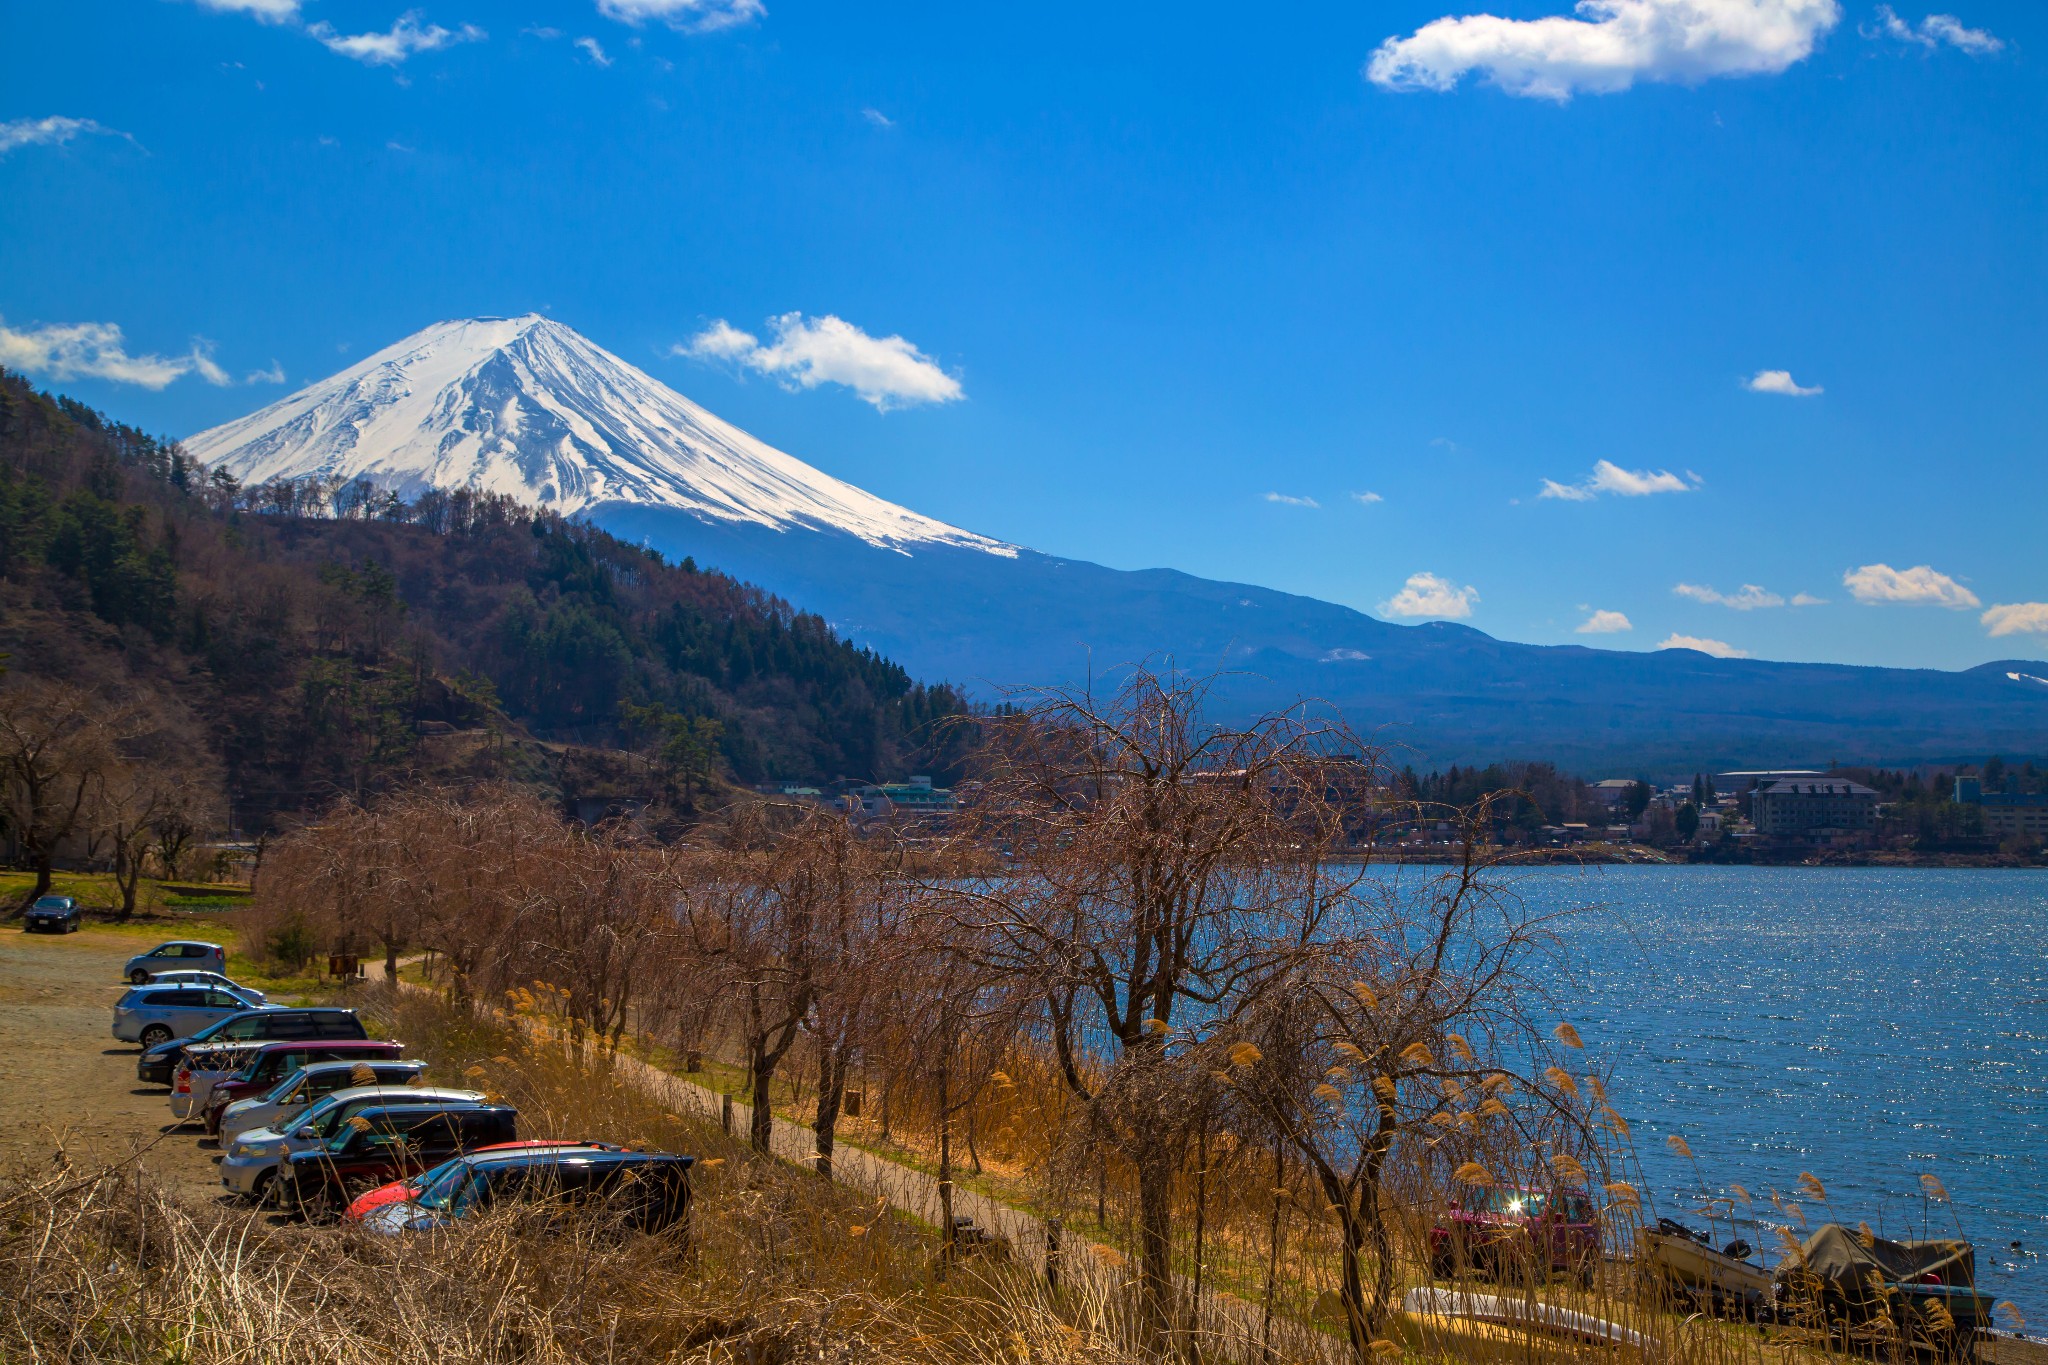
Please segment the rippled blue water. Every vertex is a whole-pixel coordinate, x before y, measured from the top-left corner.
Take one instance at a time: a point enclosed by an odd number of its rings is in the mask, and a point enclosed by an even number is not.
[[[1799,1173],[1810,1170],[1825,1184],[1834,1216],[1894,1236],[1965,1234],[1978,1245],[1981,1287],[2020,1306],[2036,1333],[2048,1324],[2048,1217],[2048,872],[2033,871],[1611,867],[1516,873],[1511,883],[1532,908],[1582,911],[1561,925],[1575,973],[1565,1001],[1591,1052],[1616,1069],[1615,1103],[1631,1122],[1649,1193],[1663,1213],[1679,1213],[1736,1182],[1748,1188],[1769,1224],[1779,1218],[1764,1191],[1798,1197],[1811,1224],[1830,1215],[1796,1190]],[[1953,1196],[1951,1208],[1923,1201],[1919,1176],[1931,1171]],[[1666,1148],[1667,1135],[1681,1134],[1695,1153],[1699,1173]]]

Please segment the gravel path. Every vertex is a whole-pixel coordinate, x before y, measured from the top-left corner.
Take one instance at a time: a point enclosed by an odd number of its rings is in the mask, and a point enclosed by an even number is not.
[[[171,1133],[167,1089],[139,1087],[134,1074],[139,1047],[114,1041],[110,1030],[113,1004],[125,988],[118,973],[129,957],[151,945],[135,936],[87,929],[72,935],[31,935],[11,926],[0,928],[0,1058],[5,1058],[6,1100],[0,1103],[0,1168],[47,1168],[60,1151],[73,1168],[126,1159],[141,1147],[146,1168],[184,1193],[209,1200],[220,1195],[210,1150],[196,1146],[197,1128]]]

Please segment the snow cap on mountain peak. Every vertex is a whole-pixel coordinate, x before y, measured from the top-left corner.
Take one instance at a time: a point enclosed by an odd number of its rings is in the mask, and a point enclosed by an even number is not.
[[[560,322],[530,312],[517,318],[481,317],[441,321],[252,415],[187,438],[187,453],[250,484],[285,478],[364,478],[409,498],[429,488],[473,487],[567,514],[618,502],[679,508],[706,520],[840,531],[889,548],[941,543],[1013,557],[1015,547],[935,521],[834,478],[732,426]]]

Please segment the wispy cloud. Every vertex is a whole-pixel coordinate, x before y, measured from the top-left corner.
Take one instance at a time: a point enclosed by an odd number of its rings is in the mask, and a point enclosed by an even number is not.
[[[1633,631],[1633,624],[1623,612],[1612,610],[1592,610],[1588,618],[1577,627],[1575,633],[1586,634],[1604,634]]]
[[[1787,600],[1781,595],[1754,584],[1746,584],[1733,593],[1724,593],[1708,585],[1685,583],[1674,585],[1673,594],[1703,603],[1723,606],[1740,611],[1784,607]],[[1808,599],[1796,605],[1818,605],[1817,599]]]
[[[1824,390],[1820,385],[1806,386],[1799,385],[1788,370],[1761,370],[1744,382],[1745,387],[1752,392],[1792,397],[1810,397],[1822,394]]]
[[[297,20],[301,7],[300,0],[194,0],[198,7],[212,12],[242,14],[265,23],[281,24]]]
[[[1605,459],[1597,462],[1591,475],[1580,483],[1567,485],[1548,479],[1542,481],[1540,498],[1574,501],[1590,501],[1603,494],[1634,497],[1665,493],[1682,493],[1690,491],[1697,485],[1697,476],[1692,483],[1670,471],[1626,470]]]
[[[1467,618],[1480,597],[1477,588],[1470,586],[1459,587],[1449,580],[1428,571],[1409,576],[1403,588],[1379,607],[1384,614],[1403,617]]]
[[[597,9],[606,17],[637,27],[652,19],[684,32],[707,33],[742,25],[764,17],[767,11],[761,0],[597,0]]]
[[[1368,491],[1350,493],[1350,497],[1359,504],[1368,506],[1384,502],[1384,498],[1376,492]]]
[[[309,25],[305,31],[331,51],[369,65],[396,66],[419,53],[435,51],[460,43],[482,41],[488,35],[475,24],[464,24],[454,31],[436,24],[423,24],[420,11],[409,11],[400,17],[389,31],[342,34],[324,21]]]
[[[286,382],[287,376],[280,363],[274,360],[268,368],[249,372],[242,381],[245,385],[266,384],[282,384]]]
[[[613,61],[605,52],[598,40],[593,37],[585,36],[574,40],[574,46],[585,52],[592,62],[599,67],[609,67]]]
[[[1271,503],[1300,508],[1320,508],[1320,503],[1313,497],[1289,495],[1274,491],[1264,494],[1264,500]]]
[[[1405,38],[1388,38],[1364,68],[1367,79],[1389,90],[1450,91],[1468,74],[1477,73],[1511,95],[1566,101],[1578,93],[1619,93],[1640,81],[1696,84],[1712,78],[1778,73],[1805,59],[1842,16],[1838,0],[1579,0],[1576,18],[1556,15],[1521,21],[1487,14],[1438,18]]]
[[[862,111],[862,117],[872,125],[881,128],[892,128],[896,126],[895,121],[879,110],[873,107],[865,107]]]
[[[1862,30],[1866,37],[1891,39],[1920,46],[1931,50],[1945,44],[1972,55],[1988,55],[2002,50],[2006,43],[1986,30],[1967,27],[1954,15],[1939,13],[1927,15],[1916,28],[1899,16],[1890,5],[1879,5],[1876,28]]]
[[[2026,602],[1994,605],[1984,612],[1980,620],[1990,636],[1998,637],[2024,633],[2048,634],[2048,602]]]
[[[844,385],[881,411],[922,404],[951,402],[965,397],[961,382],[902,336],[875,337],[832,314],[809,318],[793,311],[769,320],[773,341],[766,343],[720,318],[688,342],[671,348],[673,354],[734,363],[773,377],[793,387],[809,389],[825,383]]]
[[[1656,646],[1657,650],[1676,649],[1694,650],[1716,658],[1737,659],[1749,657],[1749,653],[1726,642],[1715,639],[1681,634],[1674,632]]]
[[[129,134],[105,126],[93,120],[54,115],[0,122],[0,157],[23,146],[61,146],[81,136],[90,135],[110,136],[126,140],[139,148],[140,144]]]
[[[53,324],[25,329],[10,328],[0,319],[0,366],[52,379],[94,378],[159,390],[187,374],[197,374],[210,383],[224,385],[232,380],[213,359],[210,344],[200,340],[183,356],[133,355],[127,352],[121,327],[112,323]]]
[[[1978,597],[1952,577],[1924,565],[1901,570],[1880,562],[1845,572],[1843,582],[1857,601],[1868,604],[1934,605],[1953,610],[1967,610],[1981,606]]]

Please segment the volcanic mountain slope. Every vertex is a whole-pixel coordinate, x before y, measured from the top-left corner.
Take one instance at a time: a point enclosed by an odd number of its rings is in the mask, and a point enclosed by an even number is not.
[[[2048,690],[2038,666],[2003,662],[1960,673],[1716,659],[1686,649],[1642,653],[1512,644],[1448,622],[1404,627],[1318,600],[1161,569],[1131,572],[1044,555],[941,523],[857,489],[749,436],[561,324],[532,316],[443,322],[257,413],[187,440],[187,451],[244,479],[363,476],[402,493],[470,485],[581,517],[674,557],[689,555],[785,597],[922,676],[965,682],[985,695],[1103,676],[1124,662],[1163,655],[1192,670],[1233,669],[1216,698],[1238,714],[1316,696],[1428,763],[1531,756],[1591,769],[1679,773],[1714,766],[1933,761],[2002,753],[2048,755]]]

